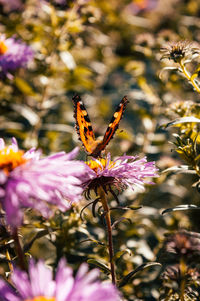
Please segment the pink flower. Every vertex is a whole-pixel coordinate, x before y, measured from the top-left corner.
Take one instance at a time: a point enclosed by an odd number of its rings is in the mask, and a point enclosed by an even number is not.
[[[5,12],[9,12],[17,10],[20,10],[23,6],[22,1],[20,0],[0,0],[0,4],[2,4]]]
[[[132,187],[137,186],[140,188],[144,189],[144,184],[153,184],[152,182],[145,179],[151,177],[158,177],[156,168],[154,162],[147,162],[146,157],[140,159],[136,159],[139,157],[130,156],[126,156],[126,155],[119,157],[113,161],[111,160],[110,152],[105,159],[102,158],[90,160],[87,164],[90,168],[90,176],[89,180],[85,181],[84,186],[85,191],[86,189],[86,196],[90,197],[90,190],[97,192],[98,186],[102,186],[106,192],[108,188],[108,190],[113,186],[119,191],[128,187]]]
[[[26,152],[19,150],[16,140],[13,138],[11,145],[6,147],[3,139],[0,139],[0,200],[6,213],[7,223],[14,227],[19,226],[23,220],[23,212],[22,208],[33,208],[37,210],[47,219],[52,213],[52,207],[58,208],[62,211],[65,211],[70,208],[71,204],[80,200],[83,189],[82,184],[87,178],[87,170],[89,169],[83,162],[72,160],[79,153],[77,148],[68,154],[61,152],[47,157],[41,158],[40,152],[33,149]]]
[[[35,301],[33,300],[42,301],[100,301],[104,300],[109,301],[120,301],[119,294],[114,286],[109,283],[103,283],[97,280],[100,272],[96,269],[89,272],[86,264],[81,265],[75,278],[73,276],[73,272],[71,268],[66,266],[66,262],[63,258],[59,264],[56,274],[55,279],[53,279],[53,272],[40,261],[36,264],[32,261],[30,262],[29,269],[29,273],[16,269],[15,269],[11,278],[16,290],[10,287],[5,281],[0,279],[0,300],[5,301]]]
[[[13,71],[21,67],[25,68],[27,64],[33,57],[33,51],[29,46],[24,43],[13,38],[10,38],[6,39],[4,35],[0,35],[0,74],[4,75],[11,71]]]

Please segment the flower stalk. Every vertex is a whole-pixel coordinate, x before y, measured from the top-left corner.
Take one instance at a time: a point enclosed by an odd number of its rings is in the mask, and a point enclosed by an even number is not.
[[[107,229],[108,245],[109,257],[111,273],[112,281],[113,284],[116,284],[115,268],[113,260],[114,254],[113,242],[112,237],[112,231],[111,222],[110,211],[107,200],[106,194],[104,190],[100,185],[98,188],[98,192],[104,211],[106,223]]]
[[[11,262],[11,257],[9,252],[7,248],[6,251],[6,260],[7,258],[9,268],[11,273],[13,272],[13,266]]]
[[[187,268],[183,258],[181,258],[180,263],[180,269],[181,277],[180,292],[180,299],[181,301],[185,301],[184,294],[185,296],[185,288],[186,282],[185,277]]]
[[[200,89],[196,83],[194,79],[194,77],[195,76],[191,75],[190,74],[187,70],[183,62],[182,61],[181,59],[179,63],[179,64],[183,73],[188,80],[189,81],[190,81],[193,86],[198,93],[200,93]]]
[[[13,232],[13,236],[15,248],[16,253],[18,257],[18,261],[19,265],[22,270],[26,270],[26,266],[25,262],[24,255],[19,239],[18,229],[16,227]]]

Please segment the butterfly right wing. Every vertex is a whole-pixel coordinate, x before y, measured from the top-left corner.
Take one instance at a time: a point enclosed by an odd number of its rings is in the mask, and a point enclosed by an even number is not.
[[[104,150],[106,146],[113,137],[115,133],[115,132],[118,128],[120,122],[123,116],[124,111],[128,103],[128,101],[127,96],[124,96],[117,107],[117,108],[113,116],[107,129],[102,142],[100,146],[99,144],[99,150]]]
[[[96,143],[95,137],[91,124],[88,114],[84,105],[79,95],[75,95],[72,99],[74,104],[74,116],[76,123],[75,127],[77,132],[79,136],[79,140],[81,140],[86,152],[90,155],[91,155],[95,147]]]

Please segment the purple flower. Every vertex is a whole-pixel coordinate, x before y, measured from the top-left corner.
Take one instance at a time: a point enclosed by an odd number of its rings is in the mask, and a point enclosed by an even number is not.
[[[81,186],[83,180],[87,179],[87,170],[89,169],[83,162],[71,160],[77,155],[78,149],[74,149],[71,153],[67,154],[64,151],[44,158],[40,158],[40,152],[33,149],[30,150],[25,153],[19,149],[16,141],[13,137],[12,145],[6,147],[3,139],[0,139],[0,200],[6,213],[7,223],[14,227],[18,226],[22,223],[23,217],[23,212],[22,208],[33,208],[39,211],[47,219],[52,213],[52,209],[49,207],[56,207],[63,211],[69,209],[72,203],[77,201],[81,198],[81,194],[83,189]]]
[[[132,3],[131,3],[127,6],[127,10],[133,14],[137,14],[141,12],[148,11],[149,11],[153,9],[157,6],[158,2],[158,0],[134,0],[136,1],[132,1]]]
[[[56,3],[62,5],[66,4],[68,2],[65,0],[54,0],[55,2]]]
[[[23,6],[21,0],[0,0],[0,4],[3,5],[3,6],[5,12],[9,12],[22,9]]]
[[[31,48],[25,44],[20,41],[19,41],[14,38],[10,38],[6,39],[4,35],[0,35],[0,74],[7,74],[8,72],[13,71],[21,67],[25,67],[28,62],[33,58],[33,52]]]
[[[102,186],[106,192],[106,190],[114,186],[118,190],[124,189],[128,187],[132,187],[137,186],[140,188],[144,189],[144,184],[154,184],[144,178],[149,177],[157,177],[157,170],[154,162],[147,162],[146,157],[138,160],[138,157],[130,156],[126,156],[126,155],[119,157],[113,161],[111,161],[111,157],[109,152],[106,159],[101,158],[92,160],[86,163],[90,168],[90,179],[84,183],[84,188],[86,191],[86,196],[90,197],[90,190],[97,192],[97,187]]]
[[[82,264],[77,273],[76,277],[74,279],[72,269],[66,266],[66,262],[63,258],[59,263],[54,281],[52,271],[40,260],[36,265],[33,260],[30,262],[29,269],[29,273],[15,269],[11,278],[17,292],[4,281],[0,279],[0,300],[5,301],[54,301],[100,301],[104,300],[109,301],[119,301],[120,299],[119,295],[115,287],[109,283],[103,283],[97,280],[100,272],[96,269],[89,272],[86,264]]]

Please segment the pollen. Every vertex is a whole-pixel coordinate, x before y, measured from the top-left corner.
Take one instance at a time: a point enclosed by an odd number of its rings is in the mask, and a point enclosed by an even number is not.
[[[55,301],[57,300],[53,297],[49,297],[39,296],[37,297],[32,298],[34,299],[26,299],[26,301]]]
[[[4,55],[8,50],[8,48],[4,42],[5,41],[0,41],[0,55]]]
[[[0,169],[4,171],[7,174],[17,167],[23,164],[28,160],[23,157],[24,153],[24,151],[20,150],[16,151],[12,148],[10,147],[6,147],[1,150],[0,151]]]
[[[91,160],[85,163],[89,166],[89,167],[97,173],[98,169],[102,169],[101,170],[105,169],[105,168],[107,164],[107,160],[103,159],[104,158],[99,158],[99,159],[95,161],[96,160]],[[109,164],[108,168],[110,169],[110,168],[114,167],[115,163],[114,163],[110,161]]]

